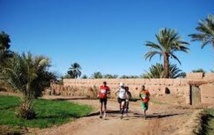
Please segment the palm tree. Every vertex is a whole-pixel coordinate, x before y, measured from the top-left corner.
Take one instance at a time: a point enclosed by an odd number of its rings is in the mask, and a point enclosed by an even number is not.
[[[117,75],[106,74],[102,76],[104,77],[102,78],[109,78],[107,79],[116,78],[119,76]]]
[[[210,44],[214,47],[214,15],[208,15],[208,17],[204,20],[200,20],[197,27],[196,26],[196,30],[200,33],[195,34],[191,34],[189,35],[192,39],[192,41],[201,41],[202,43],[201,47],[202,49],[205,45]]]
[[[4,66],[1,64],[5,64],[4,61],[4,60],[13,54],[11,53],[13,52],[9,51],[10,45],[9,43],[11,42],[9,35],[7,34],[3,31],[0,33],[0,66]]]
[[[192,70],[193,73],[201,73],[205,74],[207,72],[201,68],[199,69]]]
[[[71,78],[77,78],[81,76],[81,70],[80,72],[81,68],[81,67],[78,63],[74,62],[76,63],[71,64],[71,66],[68,71],[67,73],[69,74]]]
[[[8,34],[6,34],[3,30],[0,34],[0,50],[5,50],[9,49],[10,45],[9,42],[10,44],[10,38]]]
[[[35,113],[33,110],[32,103],[34,98],[39,95],[38,92],[46,86],[50,85],[48,84],[51,78],[55,76],[54,75],[47,71],[48,67],[50,66],[50,62],[49,59],[42,56],[33,57],[31,53],[24,54],[24,53],[21,55],[16,54],[11,58],[9,60],[6,66],[0,74],[0,80],[5,82],[9,87],[15,90],[20,91],[23,95],[23,101],[18,110],[18,116],[28,119],[35,117]]]
[[[141,77],[145,78],[164,78],[164,68],[162,64],[158,63],[155,64],[157,65],[153,65],[149,68],[149,72],[148,72]],[[187,75],[178,68],[177,67],[175,64],[169,64],[169,73],[170,77],[168,78],[173,78],[184,77]]]
[[[164,69],[162,64],[158,63],[155,64],[157,65],[153,65],[150,67],[148,72],[142,75],[142,78],[164,78]]]
[[[131,79],[135,78],[139,78],[139,76],[135,75],[123,75],[119,77],[122,79],[130,79],[133,78]]]
[[[103,78],[103,77],[102,73],[98,71],[99,72],[94,72],[91,76],[91,78],[96,79],[98,79]]]
[[[187,42],[181,40],[181,38],[175,30],[164,28],[165,29],[161,29],[159,33],[155,35],[158,42],[159,43],[155,43],[153,42],[147,41],[145,45],[151,49],[145,54],[145,59],[147,59],[151,60],[152,57],[157,54],[158,55],[160,55],[160,59],[163,55],[164,61],[164,78],[168,78],[170,77],[169,70],[169,58],[173,58],[175,59],[181,64],[180,60],[177,57],[174,53],[178,51],[182,51],[188,53],[186,52],[190,49],[186,46],[189,45]]]
[[[87,75],[84,75],[80,78],[85,79],[89,78],[88,77]]]

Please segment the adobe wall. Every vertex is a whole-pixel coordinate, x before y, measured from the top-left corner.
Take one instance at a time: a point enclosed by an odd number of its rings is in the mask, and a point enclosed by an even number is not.
[[[201,91],[201,102],[204,103],[209,103],[207,104],[211,103],[214,104],[214,73],[206,73],[203,79],[202,80],[209,83],[205,84],[204,84],[200,86],[199,87]]]
[[[204,73],[206,74],[198,73],[192,73],[187,75],[187,78],[191,80],[191,81],[188,82],[189,85],[194,85],[198,87],[199,87],[201,96],[200,99],[201,97],[201,103],[210,104],[214,104],[214,73]]]
[[[114,93],[118,90],[119,86],[119,83],[122,82],[127,86],[129,86],[129,89],[134,97],[138,97],[138,95],[140,91],[142,85],[145,85],[147,90],[149,90],[151,95],[163,95],[165,94],[165,90],[167,87],[171,94],[182,96],[186,101],[188,104],[189,102],[189,85],[188,83],[189,79],[64,79],[63,81],[64,87],[77,87],[81,89],[89,89],[89,87],[95,87],[99,88],[103,81],[106,81],[108,86],[111,88],[111,97],[114,97],[115,95]]]
[[[80,96],[84,95],[93,88],[99,89],[99,86],[103,84],[101,82],[106,81],[108,86],[111,88],[111,97],[114,97],[115,95],[114,93],[118,90],[119,86],[119,82],[123,82],[127,87],[128,85],[131,92],[134,97],[138,97],[138,94],[142,85],[145,85],[152,95],[162,95],[166,94],[165,92],[166,88],[168,89],[171,95],[176,95],[182,97],[183,97],[187,104],[190,104],[190,85],[195,85],[199,87],[200,88],[201,98],[201,103],[214,103],[214,73],[206,73],[205,75],[201,73],[190,73],[185,77],[187,78],[167,79],[63,79],[63,84],[62,86],[56,85],[54,86],[55,92],[55,93],[59,93],[62,95],[70,96],[74,95],[78,94]],[[74,92],[75,90],[76,94],[74,94],[73,90]]]

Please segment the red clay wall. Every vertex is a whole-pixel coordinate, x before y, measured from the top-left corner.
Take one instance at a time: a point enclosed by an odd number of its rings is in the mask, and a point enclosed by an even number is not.
[[[203,79],[205,81],[210,82],[207,84],[202,85],[199,87],[201,91],[201,102],[204,103],[210,103],[214,104],[214,82],[213,84],[214,80],[214,73],[206,73]]]
[[[190,83],[188,83],[192,81],[198,82],[196,81],[203,82],[200,86],[201,99],[201,103],[214,103],[214,73],[206,73],[205,75],[202,73],[190,73],[185,77],[187,78],[169,79],[63,79],[63,84],[62,86],[54,85],[53,86],[55,90],[55,93],[59,93],[62,95],[70,95],[74,94],[73,90],[75,90],[76,94],[80,95],[81,96],[88,92],[89,89],[94,87],[98,89],[100,85],[102,85],[102,81],[106,81],[108,86],[111,88],[111,96],[114,97],[115,95],[114,93],[118,90],[119,86],[119,83],[122,82],[127,86],[128,86],[134,97],[138,97],[138,94],[142,85],[145,85],[152,95],[161,95],[165,94],[165,89],[168,88],[170,92],[170,94],[177,95],[183,97],[188,105],[190,102]],[[78,90],[74,89],[77,88],[78,88]]]
[[[106,81],[108,86],[111,88],[111,97],[113,97],[115,96],[115,92],[117,91],[119,87],[119,83],[122,82],[127,86],[129,86],[129,88],[131,92],[134,97],[138,97],[138,95],[142,85],[145,85],[152,95],[164,95],[165,93],[165,89],[168,88],[170,92],[170,94],[177,95],[182,97],[187,101],[185,102],[189,103],[189,85],[188,83],[189,79],[65,79],[63,80],[64,86],[65,87],[77,87],[82,90],[85,90],[90,88],[91,87],[95,87],[99,88],[103,81]]]

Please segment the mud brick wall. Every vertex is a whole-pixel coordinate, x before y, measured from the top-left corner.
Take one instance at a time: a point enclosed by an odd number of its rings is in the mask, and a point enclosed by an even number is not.
[[[200,86],[201,92],[201,102],[204,103],[213,103],[214,105],[214,85],[212,84],[208,84]]]
[[[214,82],[213,84],[214,80],[214,73],[205,73],[204,78],[203,76],[203,81],[206,81],[210,83],[202,85],[199,87],[201,91],[201,102],[204,103],[213,103],[214,105]]]
[[[62,95],[69,95],[69,91],[71,91],[73,87],[74,88],[78,88],[79,93],[82,93],[79,95],[84,95],[84,94],[88,89],[96,87],[98,90],[100,85],[102,85],[103,81],[106,81],[108,86],[111,88],[111,97],[115,97],[115,93],[119,88],[119,83],[122,82],[127,86],[128,86],[134,97],[137,97],[142,85],[145,85],[152,95],[161,95],[166,94],[165,91],[167,89],[169,90],[170,94],[181,96],[185,99],[187,104],[191,103],[190,102],[190,86],[189,82],[192,81],[202,81],[203,83],[199,85],[201,96],[201,103],[214,103],[214,73],[205,73],[207,74],[199,73],[188,73],[186,77],[187,78],[167,79],[63,79],[63,85],[60,89]]]
[[[138,95],[140,91],[142,85],[145,85],[152,95],[161,95],[165,94],[165,90],[166,88],[170,91],[170,95],[171,94],[182,96],[185,98],[187,97],[185,96],[189,96],[188,93],[189,90],[188,79],[64,79],[63,81],[64,87],[76,87],[80,89],[81,90],[87,89],[91,87],[95,87],[99,88],[100,85],[102,85],[103,81],[106,81],[111,90],[111,96],[115,96],[115,92],[119,89],[119,83],[122,82],[127,86],[129,87],[129,89],[134,97],[138,97]]]

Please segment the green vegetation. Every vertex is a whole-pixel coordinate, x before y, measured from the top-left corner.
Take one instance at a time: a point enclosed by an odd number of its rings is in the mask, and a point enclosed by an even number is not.
[[[102,73],[98,71],[99,72],[94,72],[91,76],[91,78],[96,79],[98,79],[103,78],[103,77]]]
[[[200,135],[213,135],[214,133],[214,108],[211,109],[211,108],[208,109],[207,107],[200,116],[200,122],[199,126],[201,126],[197,129],[200,129],[196,132],[195,133],[195,134]]]
[[[175,30],[171,29],[163,28],[165,29],[161,29],[158,34],[155,35],[158,43],[150,42],[152,41],[147,41],[145,45],[150,49],[145,55],[145,59],[147,59],[151,60],[155,55],[159,55],[159,56],[164,58],[163,67],[164,65],[164,78],[168,78],[170,77],[169,64],[170,63],[169,58],[172,58],[176,60],[181,64],[180,60],[178,58],[175,54],[175,52],[186,52],[190,49],[186,46],[190,44],[186,42],[181,40],[181,38]]]
[[[50,80],[56,78],[55,75],[48,71],[48,67],[50,67],[50,59],[43,56],[36,56],[34,57],[30,52],[26,54],[24,52],[22,55],[16,54],[14,53],[12,58],[8,59],[7,64],[6,62],[5,66],[0,74],[0,82],[4,83],[5,84],[10,88],[17,91],[21,92],[23,95],[22,102],[17,110],[18,114],[17,116],[23,118],[30,119],[36,117],[36,115],[34,111],[32,103],[34,99],[41,95],[45,87],[49,86],[49,84]]]
[[[205,74],[206,72],[206,71],[200,68],[201,69],[197,69],[191,71],[194,73],[201,73]]]
[[[214,133],[214,109],[206,109],[205,111],[208,115],[207,114],[207,118],[205,122],[204,124],[203,122],[203,130],[206,134],[207,135],[213,135]]]
[[[81,76],[81,67],[78,63],[74,62],[76,63],[71,64],[71,66],[67,72],[67,75],[65,75],[69,78],[77,78]]]
[[[6,61],[7,58],[10,57],[12,52],[9,50],[10,46],[10,44],[9,44],[11,41],[9,35],[7,34],[3,31],[0,33],[0,71],[1,69],[4,65]]]
[[[36,99],[34,102],[36,117],[36,118],[29,120],[24,119],[16,117],[14,113],[16,109],[19,105],[21,102],[18,97],[10,96],[0,96],[0,125],[7,125],[12,127],[16,126],[25,127],[29,127],[36,128],[36,127],[40,128],[44,128],[49,127],[55,125],[59,125],[66,122],[70,121],[70,120],[84,116],[88,114],[93,110],[90,106],[84,105],[80,105],[73,103],[65,101],[52,101],[48,100]]]
[[[203,19],[200,20],[197,27],[196,26],[196,31],[197,29],[198,33],[188,35],[192,38],[192,41],[201,41],[202,43],[201,48],[204,48],[207,44],[211,44],[214,48],[214,15],[208,15],[208,17],[207,18],[203,20]]]
[[[142,75],[143,78],[164,78],[164,68],[162,64],[158,63],[155,64],[157,65],[153,65],[150,67],[148,72]],[[169,77],[172,78],[184,77],[187,75],[183,72],[178,68],[177,67],[175,64],[169,64]]]

